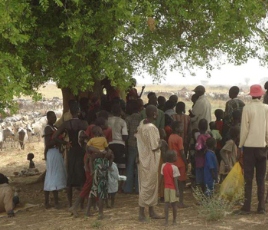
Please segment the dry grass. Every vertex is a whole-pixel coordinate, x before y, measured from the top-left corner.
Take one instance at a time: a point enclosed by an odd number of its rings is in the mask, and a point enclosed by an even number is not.
[[[48,99],[50,99],[54,97],[57,97],[62,98],[62,93],[60,89],[54,84],[46,84],[42,86],[41,86],[38,91],[38,92],[42,94],[42,96]]]
[[[43,183],[33,184],[28,183],[35,180],[38,176],[26,177],[12,177],[13,171],[19,171],[28,166],[28,162],[26,159],[27,153],[32,152],[36,155],[34,159],[37,168],[42,172],[45,168],[45,162],[42,160],[43,156],[43,142],[28,143],[25,150],[10,149],[0,152],[1,158],[0,164],[1,172],[11,177],[12,181],[12,185],[21,188],[20,198],[22,203],[38,204],[38,206],[28,210],[21,211],[16,214],[15,218],[0,218],[0,230],[11,229],[38,229],[42,230],[51,229],[109,229],[107,230],[116,229],[140,229],[144,230],[155,229],[163,229],[164,220],[149,220],[145,223],[138,223],[138,195],[117,194],[116,199],[116,204],[114,209],[107,209],[104,211],[105,219],[101,221],[97,221],[97,213],[92,217],[88,218],[84,217],[84,211],[80,211],[79,218],[74,218],[67,212],[67,200],[65,191],[60,193],[60,198],[63,208],[59,210],[51,209],[46,211],[43,206],[44,199],[43,194]],[[179,222],[178,226],[169,226],[168,229],[197,230],[204,229],[208,230],[223,229],[239,229],[258,230],[267,228],[268,220],[266,215],[261,215],[253,214],[246,216],[239,216],[231,215],[219,221],[213,222],[208,222],[205,218],[198,216],[198,208],[195,204],[195,200],[189,187],[185,192],[185,203],[191,207],[178,210],[178,218]],[[254,187],[252,211],[257,209],[256,190]],[[156,208],[157,213],[164,215],[164,204],[159,204]],[[75,192],[74,196],[77,197],[78,193]],[[170,220],[172,218],[170,210]]]

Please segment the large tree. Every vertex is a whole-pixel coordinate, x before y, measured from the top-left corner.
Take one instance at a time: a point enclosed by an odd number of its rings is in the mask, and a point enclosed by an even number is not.
[[[68,99],[71,94],[77,95],[88,90],[98,92],[100,80],[107,78],[117,87],[124,89],[132,75],[145,71],[157,79],[161,78],[166,71],[165,66],[167,59],[171,63],[169,68],[179,68],[183,74],[188,71],[192,71],[195,66],[207,68],[208,72],[213,68],[210,61],[214,63],[231,62],[237,64],[245,63],[249,58],[259,58],[264,64],[267,60],[267,45],[268,33],[265,23],[267,8],[267,0],[254,0],[248,1],[238,0],[129,0],[5,0],[0,2],[0,78],[1,84],[0,97],[1,109],[12,104],[13,95],[18,96],[22,94],[33,94],[41,84],[49,80],[55,81],[63,91],[64,101]]]

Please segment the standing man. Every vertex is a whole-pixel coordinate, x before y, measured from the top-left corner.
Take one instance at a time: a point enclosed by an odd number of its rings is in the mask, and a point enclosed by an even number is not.
[[[266,148],[268,141],[268,106],[262,103],[261,98],[264,94],[263,88],[259,85],[252,85],[250,88],[250,94],[252,98],[252,101],[244,107],[242,114],[241,129],[239,148],[243,148],[243,162],[244,168],[245,190],[245,199],[244,204],[240,211],[241,214],[248,214],[251,208],[252,186],[252,182],[254,174],[254,168],[256,168],[257,193],[258,199],[258,205],[257,212],[260,214],[265,214],[265,186],[266,164]]]
[[[153,123],[157,118],[157,107],[149,104],[146,108],[146,112],[147,118],[141,121],[136,134],[137,139],[138,153],[138,167],[139,189],[139,221],[145,221],[145,207],[149,207],[149,214],[151,218],[156,219],[160,218],[154,211],[153,207],[157,205],[158,201],[158,171],[160,159],[160,149],[161,145],[159,132],[157,128]]]
[[[191,119],[192,129],[198,129],[198,125],[200,120],[202,119],[206,119],[208,123],[208,125],[211,121],[211,105],[207,98],[204,94],[205,94],[205,90],[204,86],[200,85],[193,90],[197,96],[198,98],[191,111]]]
[[[165,125],[165,115],[163,111],[158,109],[156,110],[158,110],[157,114],[159,115],[157,117],[154,121],[153,119],[153,124],[159,129],[164,129]],[[148,95],[148,99],[149,99],[147,104],[143,106],[145,107],[145,108],[150,105],[154,105],[152,106],[157,107],[157,97],[155,92],[150,92]],[[146,110],[142,110],[144,111],[141,111],[141,120],[145,119],[147,115],[146,114]]]
[[[239,93],[239,89],[237,86],[233,86],[229,89],[229,93],[230,101],[229,99],[226,103],[225,109],[224,116],[223,122],[224,120],[223,129],[223,134],[224,144],[227,140],[226,136],[233,124],[233,112],[238,110],[239,111],[242,113],[243,107],[245,106],[244,102],[237,98],[237,97]]]

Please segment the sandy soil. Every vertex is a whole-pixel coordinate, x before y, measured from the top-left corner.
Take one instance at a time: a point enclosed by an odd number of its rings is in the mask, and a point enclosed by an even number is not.
[[[79,218],[73,218],[68,211],[66,194],[63,190],[60,194],[60,199],[62,207],[59,211],[53,208],[46,210],[43,205],[44,201],[42,188],[44,184],[40,183],[30,184],[39,176],[21,177],[14,177],[13,172],[21,170],[28,167],[28,162],[26,159],[27,153],[32,152],[36,155],[34,159],[37,168],[43,172],[45,168],[45,162],[42,160],[43,156],[43,142],[36,142],[32,143],[27,143],[25,150],[19,150],[15,148],[4,149],[0,154],[1,158],[0,165],[1,172],[9,176],[12,181],[11,185],[21,189],[20,195],[21,203],[27,203],[36,204],[37,206],[28,210],[19,211],[14,218],[10,218],[4,217],[0,218],[0,230],[11,229],[88,229],[172,229],[186,229],[190,230],[201,229],[211,230],[218,229],[224,229],[228,230],[237,229],[247,229],[254,230],[267,229],[268,220],[267,215],[259,215],[255,213],[245,216],[230,215],[219,221],[209,222],[198,214],[199,207],[195,205],[195,200],[192,195],[190,187],[185,190],[186,203],[190,208],[178,209],[178,226],[171,225],[167,228],[163,226],[164,220],[149,220],[145,223],[139,223],[137,218],[138,216],[138,195],[117,194],[115,208],[113,209],[104,209],[105,219],[101,221],[97,220],[97,213],[92,217],[88,218],[84,216],[84,210],[80,212]],[[159,204],[156,208],[157,213],[164,215],[164,204]],[[257,207],[256,200],[256,190],[253,194],[253,203],[252,210],[255,211]],[[77,197],[77,191],[73,197]],[[172,218],[170,211],[170,220]]]

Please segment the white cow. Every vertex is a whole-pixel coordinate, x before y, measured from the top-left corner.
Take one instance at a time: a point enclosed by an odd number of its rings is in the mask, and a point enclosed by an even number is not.
[[[41,136],[43,135],[44,126],[45,127],[47,123],[47,119],[46,117],[42,117],[42,118],[34,122],[31,126],[33,130],[35,136],[36,135],[38,139],[39,142],[41,140]]]
[[[14,139],[14,130],[12,126],[8,126],[10,127],[7,127],[4,129],[1,128],[1,131],[2,135],[0,135],[1,137],[0,141],[0,145],[1,151],[3,147],[5,142],[10,138],[11,140],[11,145]]]
[[[18,141],[21,149],[24,149],[25,145],[25,143],[28,139],[28,137],[27,130],[21,127],[17,130],[17,131],[15,135],[14,140],[15,142]]]

